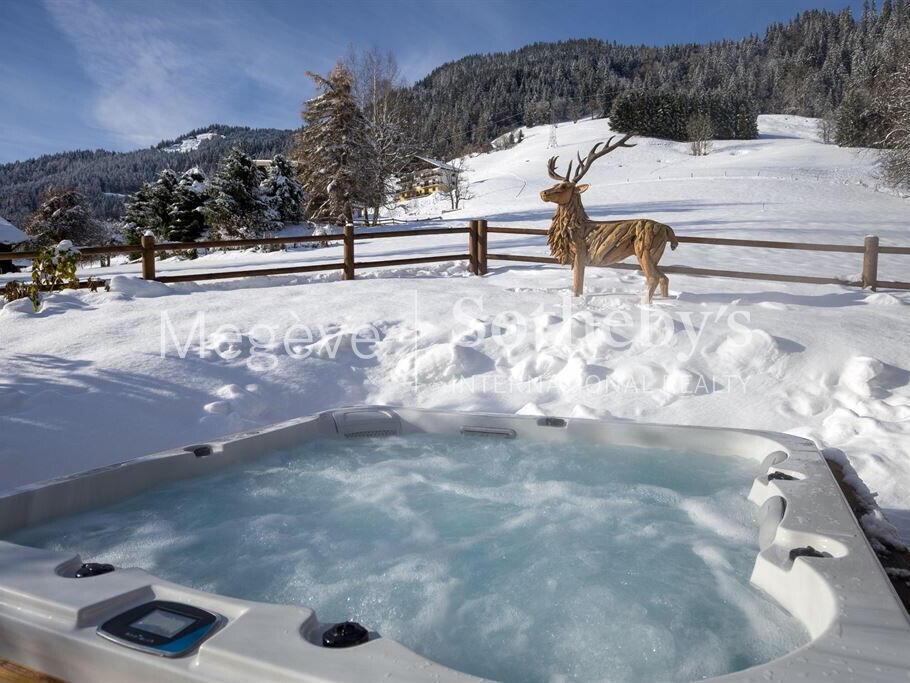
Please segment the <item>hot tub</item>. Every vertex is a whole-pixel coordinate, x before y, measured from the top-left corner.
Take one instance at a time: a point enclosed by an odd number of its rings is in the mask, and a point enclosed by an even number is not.
[[[687,678],[726,673],[723,680],[910,680],[910,622],[820,454],[810,442],[784,434],[635,423],[448,412],[369,406],[336,410],[19,489],[0,497],[0,536],[17,542],[0,542],[0,657],[70,680],[177,680],[436,681],[477,680],[470,674],[510,680]],[[331,647],[339,620],[355,619],[368,628],[343,649]],[[753,528],[743,536],[736,491],[757,505]],[[92,576],[88,562],[112,561],[117,570]],[[465,574],[483,573],[475,586],[449,563],[466,562]],[[741,643],[758,623],[763,643]],[[181,518],[172,539],[160,521]],[[448,620],[436,634],[426,627],[441,615]]]

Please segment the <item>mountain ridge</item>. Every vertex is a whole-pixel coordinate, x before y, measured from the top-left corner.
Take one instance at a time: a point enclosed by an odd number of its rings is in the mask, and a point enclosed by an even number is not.
[[[754,34],[742,39],[660,46],[626,45],[594,38],[533,43],[511,51],[469,55],[440,65],[405,90],[413,117],[408,124],[424,154],[444,160],[482,147],[509,129],[608,114],[614,98],[624,90],[648,90],[693,95],[709,92],[741,94],[755,101],[759,113],[817,116],[836,110],[850,87],[861,96],[900,52],[900,44],[910,32],[910,2],[885,0],[879,12],[869,3],[857,20],[850,11],[808,10],[786,23],[773,23],[760,35]],[[132,193],[166,167],[179,172],[197,165],[209,174],[223,155],[235,145],[258,159],[289,150],[294,131],[211,124],[145,149],[128,152],[78,150],[0,165],[0,214],[17,224],[36,207],[41,191],[51,184],[75,185],[86,193],[98,218],[117,218],[122,211],[122,196]],[[211,133],[224,136],[183,145],[191,137]],[[858,101],[855,108],[862,110],[865,103]],[[181,152],[165,151],[172,146]]]
[[[124,152],[104,150],[77,150],[44,155],[30,159],[0,165],[0,214],[17,226],[36,206],[41,193],[47,187],[57,185],[74,185],[85,193],[98,219],[117,219],[121,214],[124,197],[136,191],[142,183],[151,180],[163,169],[170,168],[180,173],[196,165],[208,173],[213,171],[221,157],[236,145],[255,158],[270,158],[276,154],[287,152],[294,131],[269,128],[257,128],[213,124],[187,132],[174,139],[162,141],[151,147]],[[168,151],[168,147],[179,145],[187,139],[213,132],[216,136],[184,151]]]

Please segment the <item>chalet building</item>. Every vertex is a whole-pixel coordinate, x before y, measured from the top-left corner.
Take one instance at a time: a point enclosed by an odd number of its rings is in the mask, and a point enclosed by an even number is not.
[[[1,217],[0,218],[0,252],[6,252],[11,251],[19,244],[28,240],[28,235]],[[10,261],[0,261],[0,273],[18,272],[18,268]]]
[[[420,156],[415,155],[404,173],[398,177],[396,200],[400,203],[415,198],[430,195],[437,192],[450,192],[458,169],[444,162]]]

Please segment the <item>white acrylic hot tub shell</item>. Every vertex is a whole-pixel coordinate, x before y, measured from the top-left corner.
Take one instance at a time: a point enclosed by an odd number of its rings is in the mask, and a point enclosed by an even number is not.
[[[737,430],[570,419],[554,425],[540,424],[537,417],[447,412],[373,406],[325,412],[210,442],[214,453],[204,458],[179,449],[0,494],[0,535],[62,515],[69,515],[139,493],[155,485],[212,472],[228,464],[322,436],[352,437],[427,432],[447,434],[472,433],[464,438],[502,438],[509,435],[540,441],[595,441],[743,456],[765,464],[751,489],[750,500],[762,506],[761,543],[751,579],[803,622],[812,639],[805,647],[771,662],[716,679],[727,681],[910,681],[910,621],[819,452],[809,441],[782,434]],[[104,680],[155,681],[181,680],[218,681],[466,681],[478,679],[435,664],[384,636],[345,650],[330,650],[318,645],[324,628],[310,609],[250,602],[197,591],[155,578],[136,568],[84,579],[69,578],[82,561],[75,555],[29,548],[0,541],[0,657],[76,682]],[[229,622],[191,656],[166,660],[120,647],[97,636],[94,628],[114,615],[154,598],[186,602],[223,614]],[[832,556],[790,558],[791,550],[808,546]],[[789,474],[794,480],[766,478],[773,470]]]

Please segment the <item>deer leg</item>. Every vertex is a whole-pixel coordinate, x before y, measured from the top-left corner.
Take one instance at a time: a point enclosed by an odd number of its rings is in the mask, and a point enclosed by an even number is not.
[[[656,267],[652,259],[650,251],[642,247],[636,242],[635,248],[636,256],[647,280],[648,288],[648,304],[651,304],[653,300],[653,294],[660,280],[659,272]]]
[[[659,267],[658,265],[664,251],[666,245],[665,243],[652,250],[651,254],[650,254],[654,269],[659,279],[660,289],[662,298],[668,298],[669,279]]]
[[[584,285],[584,273],[586,261],[586,249],[583,241],[576,241],[574,262],[573,269],[574,280],[573,287],[573,295],[577,297],[583,295]]]

